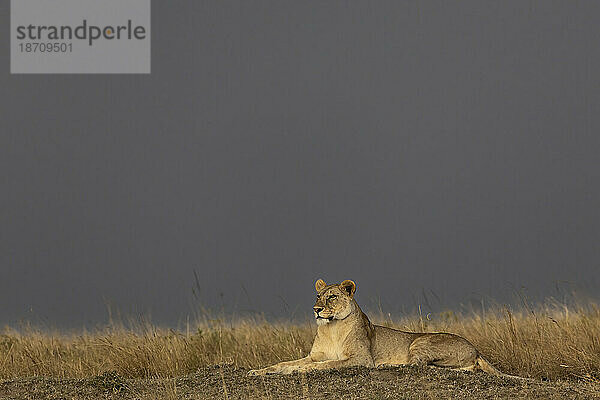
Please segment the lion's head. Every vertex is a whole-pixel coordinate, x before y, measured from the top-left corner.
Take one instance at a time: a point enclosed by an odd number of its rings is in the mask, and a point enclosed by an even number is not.
[[[339,284],[328,285],[321,279],[316,281],[315,286],[317,293],[317,298],[313,308],[316,320],[318,325],[323,325],[335,320],[341,320],[347,317],[354,311],[355,305],[353,298],[356,288],[356,284],[350,280],[346,280]]]

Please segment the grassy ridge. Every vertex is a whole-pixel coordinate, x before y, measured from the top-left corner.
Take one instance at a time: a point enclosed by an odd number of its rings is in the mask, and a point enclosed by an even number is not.
[[[83,378],[98,375],[106,371],[114,371],[127,378],[167,378],[181,376],[205,366],[223,364],[251,368],[268,365],[283,360],[299,358],[310,350],[316,327],[311,321],[304,324],[268,323],[262,318],[228,321],[207,318],[190,332],[180,332],[143,324],[131,329],[116,325],[100,331],[69,335],[25,329],[20,331],[6,328],[0,336],[0,380],[40,375],[59,378]],[[472,342],[488,360],[507,373],[539,378],[571,378],[600,383],[600,307],[593,304],[571,308],[554,304],[527,311],[512,312],[507,309],[488,310],[485,314],[459,315],[451,312],[396,320],[380,317],[371,318],[375,323],[412,331],[445,331],[459,334]]]

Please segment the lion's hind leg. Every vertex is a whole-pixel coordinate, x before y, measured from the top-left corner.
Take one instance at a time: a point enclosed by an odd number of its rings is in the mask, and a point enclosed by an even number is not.
[[[416,365],[431,365],[439,367],[467,370],[474,370],[478,354],[475,348],[467,341],[459,336],[448,334],[429,334],[420,337],[414,340],[409,347],[409,364]]]

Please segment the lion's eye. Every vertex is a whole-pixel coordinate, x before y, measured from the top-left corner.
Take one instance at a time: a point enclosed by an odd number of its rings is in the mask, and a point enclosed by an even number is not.
[[[338,296],[334,295],[330,295],[329,297],[328,295],[328,300],[333,299],[334,299]]]

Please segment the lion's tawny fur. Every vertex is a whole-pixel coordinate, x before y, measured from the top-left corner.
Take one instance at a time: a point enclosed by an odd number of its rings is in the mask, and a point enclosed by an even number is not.
[[[354,298],[356,287],[354,282],[347,280],[339,284],[326,285],[320,278],[315,285],[318,295],[313,309],[318,326],[313,346],[308,356],[298,360],[283,362],[262,369],[250,371],[250,375],[262,375],[272,373],[288,374],[296,371],[301,372],[351,366],[377,367],[391,365],[419,364],[468,370],[480,369],[491,374],[507,376],[496,369],[482,357],[471,343],[458,335],[446,333],[421,333],[407,332],[372,324],[360,308]]]

